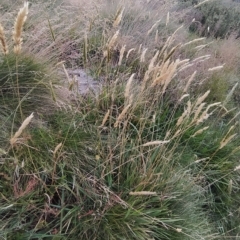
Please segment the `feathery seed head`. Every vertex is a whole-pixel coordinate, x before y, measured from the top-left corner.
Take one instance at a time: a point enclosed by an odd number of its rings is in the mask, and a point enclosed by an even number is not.
[[[104,117],[101,125],[100,124],[100,129],[102,126],[103,128],[110,114],[110,109],[108,109],[108,110]]]
[[[170,15],[168,11],[166,21],[166,27],[169,23],[169,21]]]
[[[157,140],[155,141],[148,142],[142,145],[143,146],[147,147],[146,146],[162,145],[170,142],[170,140],[159,141]]]
[[[223,68],[225,64],[211,68],[210,68],[207,70],[211,72],[214,71],[219,70]]]
[[[235,167],[234,171],[240,170],[240,165],[237,165],[239,166]]]
[[[159,23],[161,20],[162,19],[159,20],[148,30],[147,35],[150,35],[151,33],[154,29]]]
[[[195,106],[197,107],[199,105],[206,99],[210,92],[210,90],[209,90],[205,92],[202,96],[198,98],[196,103]]]
[[[121,21],[124,10],[124,8],[122,9],[121,10],[117,12],[117,15],[113,24],[113,27],[117,27]]]
[[[157,28],[155,35],[155,43],[159,42],[158,41],[158,30]]]
[[[114,128],[118,127],[120,123],[124,118],[128,110],[131,106],[131,104],[130,104],[126,106],[121,113],[117,118],[115,124],[114,123]]]
[[[179,118],[177,122],[177,126],[181,125],[184,120],[188,118],[191,112],[191,106],[192,106],[190,101],[188,101],[187,106],[187,107],[180,117]]]
[[[196,137],[194,136],[198,135],[202,133],[210,127],[208,126],[205,127],[195,132],[191,137]]]
[[[200,38],[198,38],[190,41],[182,45],[181,48],[182,48],[193,43],[207,39],[204,37]]]
[[[148,70],[151,71],[154,67],[155,62],[157,58],[159,55],[159,51],[157,51],[154,56],[151,60],[149,66],[148,65]]]
[[[149,48],[145,48],[142,52],[140,59],[140,62],[145,62],[145,56],[148,49]]]
[[[122,64],[122,60],[125,52],[126,46],[125,44],[124,47],[123,45],[120,51],[120,55],[118,65],[120,66]]]
[[[0,41],[2,48],[4,54],[7,55],[8,53],[8,48],[5,37],[3,26],[0,24]]]
[[[132,82],[134,78],[134,74],[135,76],[134,72],[129,79],[126,85],[124,96],[125,96],[125,99],[128,99],[130,95],[130,91]]]
[[[57,153],[62,146],[63,145],[62,142],[58,144],[55,148],[53,152],[53,155],[55,159]]]
[[[126,58],[127,60],[129,56],[132,51],[135,51],[135,48],[133,48],[129,50],[126,56]]]
[[[194,78],[196,74],[196,70],[190,77],[183,91],[185,94],[187,92],[190,85]]]
[[[28,2],[25,2],[23,7],[19,10],[17,17],[15,21],[13,35],[13,39],[15,44],[14,49],[15,54],[19,54],[21,50],[22,40],[21,36],[24,23],[25,23],[28,13]]]
[[[108,47],[110,49],[112,49],[117,39],[119,34],[119,29],[113,36],[109,42]]]
[[[220,145],[219,149],[221,149],[227,145],[237,134],[232,134],[232,135],[228,137],[223,139],[220,143]]]
[[[106,46],[107,51],[106,49],[103,53],[104,57],[107,57],[109,53],[112,49],[113,48],[115,43],[117,39],[119,34],[119,29],[108,42]]]
[[[18,141],[19,137],[22,133],[24,129],[28,126],[34,116],[33,117],[33,112],[31,115],[24,120],[22,124],[18,130],[10,140],[10,144],[13,145]]]
[[[187,97],[189,97],[189,94],[185,94],[177,101],[180,102]]]

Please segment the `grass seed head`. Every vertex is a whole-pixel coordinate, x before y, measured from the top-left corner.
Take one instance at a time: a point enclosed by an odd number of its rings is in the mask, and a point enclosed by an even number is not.
[[[194,43],[207,39],[204,37],[202,38],[198,38],[190,41],[182,45],[181,48],[182,48],[191,44]]]
[[[157,28],[157,26],[161,20],[162,19],[159,20],[148,30],[147,35],[150,35],[152,31],[153,31],[156,26]]]
[[[205,0],[201,2],[194,6],[194,8],[196,8],[200,6],[205,3],[209,2],[211,0]]]
[[[55,148],[53,152],[53,155],[55,159],[57,153],[62,146],[62,143],[59,143]]]
[[[128,52],[126,56],[126,58],[127,60],[129,56],[132,51],[135,51],[135,48],[131,48]]]
[[[203,109],[203,107],[207,104],[205,103],[201,103],[195,111],[193,121],[191,122],[195,122],[197,119],[199,115]]]
[[[170,142],[170,140],[158,141],[157,140],[155,141],[148,142],[142,145],[143,146],[145,147],[148,146],[162,145]]]
[[[127,83],[126,86],[124,95],[126,100],[129,99],[130,95],[131,88],[132,82],[134,78],[134,75],[136,74],[132,74]]]
[[[108,44],[108,49],[111,50],[114,46],[115,44],[119,34],[119,30],[117,31],[116,32],[110,40]]]
[[[141,55],[140,58],[140,62],[143,62],[141,63],[145,62],[145,56],[148,49],[149,48],[144,48],[144,50],[143,50]]]
[[[148,67],[148,71],[151,71],[154,67],[156,60],[157,59],[159,55],[159,51],[157,51],[154,56],[151,60],[150,63]]]
[[[205,92],[202,96],[198,98],[196,103],[195,106],[197,107],[198,106],[206,99],[210,92],[210,90],[209,90]]]
[[[233,95],[234,92],[238,85],[238,81],[233,87],[229,93],[227,95],[223,103],[223,105],[226,105],[229,101]]]
[[[130,192],[129,195],[134,196],[156,196],[157,194],[157,192],[143,191],[139,192]]]
[[[159,30],[156,30],[155,39],[155,44],[157,44],[159,36],[158,31]]]
[[[208,119],[209,116],[212,115],[213,112],[209,113],[208,114],[209,109],[215,106],[217,106],[221,105],[221,102],[218,102],[211,104],[207,106],[207,107],[202,113],[198,119],[197,118],[196,123],[197,125]]]
[[[191,61],[192,63],[196,63],[199,62],[197,63],[205,61],[209,59],[210,59],[211,55],[209,54],[202,56],[196,58]]]
[[[5,37],[4,29],[2,25],[0,23],[0,41],[2,48],[3,53],[6,55],[8,54],[8,48]]]
[[[208,126],[206,127],[205,127],[195,132],[191,137],[196,137],[194,136],[198,135],[202,133],[210,127]]]
[[[101,125],[100,124],[100,129],[102,126],[103,128],[110,114],[110,109],[108,109],[108,110],[104,117]]]
[[[240,170],[240,165],[237,165],[239,166],[235,167],[234,171],[236,171]]]
[[[220,142],[220,146],[219,149],[221,149],[227,145],[237,134],[234,134],[230,136],[226,138],[225,138]]]
[[[185,94],[178,100],[179,104],[183,99],[186,99],[184,98],[191,96],[189,94]]]
[[[115,20],[113,24],[113,27],[117,27],[120,23],[121,22],[124,10],[124,8],[123,8],[121,9],[117,12],[117,14]]]
[[[31,113],[31,115],[24,120],[22,124],[18,130],[10,140],[10,144],[13,145],[16,143],[19,137],[22,133],[24,129],[28,126],[34,116],[33,117],[33,113]]]
[[[106,46],[106,49],[108,49],[103,51],[103,56],[106,57],[108,56],[109,52],[113,49],[119,34],[119,29],[108,42]]]
[[[185,119],[188,115],[189,113],[188,114],[188,109],[185,109],[185,110],[180,117],[179,117],[176,125],[178,126],[176,127],[180,126]]]
[[[22,38],[21,38],[23,26],[26,20],[28,13],[28,2],[25,2],[23,8],[20,9],[18,13],[17,17],[15,21],[13,35],[13,39],[15,44],[14,49],[15,54],[19,54],[21,50],[22,40]]]
[[[123,45],[120,51],[120,55],[118,65],[120,66],[122,63],[123,56],[125,52],[126,46],[125,44],[124,47]]]
[[[222,69],[224,66],[224,64],[222,65],[211,68],[208,69],[209,72],[216,71]]]
[[[168,11],[166,21],[166,27],[169,23],[170,15]]]
[[[173,78],[175,73],[176,73],[177,68],[180,60],[178,58],[176,61],[171,64],[170,65],[168,70],[168,74],[164,82],[162,93],[163,94],[164,94],[169,84]]]
[[[196,70],[190,77],[183,91],[185,94],[187,92],[189,87],[191,83],[195,77],[196,73]]]
[[[114,125],[115,128],[119,126],[119,124],[124,118],[128,110],[131,106],[131,104],[130,104],[126,106],[118,117]]]

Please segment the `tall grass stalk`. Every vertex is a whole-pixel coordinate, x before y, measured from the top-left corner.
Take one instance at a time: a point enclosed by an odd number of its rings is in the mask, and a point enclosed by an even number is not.
[[[19,66],[18,55],[20,54],[22,46],[22,34],[23,26],[27,18],[28,12],[28,2],[25,2],[24,5],[19,11],[15,21],[13,34],[14,46],[14,52],[16,55],[16,86],[18,97],[20,113],[21,113],[21,117],[23,120],[23,115],[21,103],[20,93],[19,89],[18,64]]]

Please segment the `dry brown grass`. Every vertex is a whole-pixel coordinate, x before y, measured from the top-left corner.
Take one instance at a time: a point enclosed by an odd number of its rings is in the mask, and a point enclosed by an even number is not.
[[[87,175],[84,180],[91,181],[91,186],[95,186],[98,200],[103,193],[108,195],[108,201],[102,212],[94,209],[98,202],[93,199],[94,203],[94,207],[90,206],[85,212],[79,213],[79,204],[76,204],[77,213],[73,216],[84,221],[83,217],[87,216],[96,220],[95,215],[96,212],[102,214],[104,222],[105,211],[111,210],[111,207],[117,204],[121,206],[124,214],[124,207],[130,207],[121,198],[121,190],[116,193],[112,193],[110,184],[105,186],[105,181],[111,173],[117,173],[116,181],[113,179],[115,186],[120,186],[121,179],[128,175],[136,172],[136,175],[142,175],[139,183],[135,187],[135,177],[133,176],[128,185],[124,190],[128,194],[136,197],[131,197],[132,199],[141,198],[148,200],[153,196],[158,195],[162,205],[163,199],[170,197],[170,202],[175,198],[173,192],[175,185],[173,178],[183,179],[186,173],[179,171],[181,164],[181,156],[185,160],[183,154],[188,145],[181,145],[185,142],[191,141],[193,137],[198,136],[209,128],[211,129],[210,123],[208,123],[209,127],[200,125],[204,121],[220,106],[219,102],[211,104],[205,102],[210,93],[208,90],[198,98],[194,100],[192,94],[187,94],[198,73],[195,69],[189,72],[189,68],[194,67],[203,61],[209,59],[208,55],[184,59],[180,54],[176,57],[178,50],[197,43],[199,41],[191,41],[184,45],[173,46],[177,36],[174,34],[166,40],[166,45],[158,47],[151,46],[149,38],[154,37],[154,31],[156,30],[155,44],[157,45],[161,34],[158,35],[158,25],[161,21],[159,19],[145,25],[141,31],[145,29],[148,37],[142,36],[142,44],[134,46],[132,49],[126,42],[135,42],[126,33],[131,30],[124,31],[122,19],[127,19],[128,15],[125,15],[125,10],[118,11],[115,18],[112,16],[104,22],[104,31],[99,33],[96,40],[92,41],[90,32],[90,28],[95,24],[99,24],[98,16],[96,16],[96,22],[93,23],[94,16],[88,17],[80,15],[73,20],[74,24],[70,25],[67,24],[63,30],[59,30],[61,25],[51,18],[48,25],[52,24],[52,30],[56,38],[40,39],[37,45],[38,51],[42,49],[47,52],[49,49],[58,49],[65,36],[58,33],[66,30],[66,35],[72,31],[71,27],[77,30],[80,25],[75,24],[86,17],[87,21],[81,21],[83,32],[86,33],[82,39],[85,44],[84,50],[86,58],[83,66],[88,67],[92,62],[91,56],[96,54],[103,64],[97,67],[103,68],[103,73],[105,77],[112,76],[111,82],[118,78],[112,85],[107,85],[107,89],[100,93],[101,97],[94,99],[85,99],[80,96],[76,96],[76,103],[80,105],[74,112],[77,118],[73,117],[71,121],[64,116],[63,121],[67,121],[65,128],[65,123],[61,126],[61,122],[53,118],[54,124],[59,124],[59,130],[51,136],[55,143],[49,141],[49,148],[52,149],[51,154],[45,154],[46,149],[42,150],[40,145],[36,152],[39,153],[44,152],[43,162],[53,162],[53,166],[49,166],[49,177],[52,181],[49,185],[56,186],[52,194],[56,191],[61,202],[62,213],[69,210],[63,206],[68,206],[64,201],[78,188],[77,184],[82,181],[79,173],[86,170],[80,168],[87,163],[89,159],[90,164],[97,162],[103,166],[95,176],[91,176],[92,173],[86,168]],[[74,140],[74,133],[79,133],[78,129],[83,129],[84,133],[88,131],[85,126],[90,127],[89,134],[95,136],[93,139],[93,156],[90,156],[90,146],[86,153],[86,157],[81,155],[83,151],[77,144],[82,142],[78,137]],[[24,138],[23,132],[32,120],[33,114],[26,118],[19,129],[9,141],[12,146],[22,142]],[[32,192],[38,184],[38,180],[30,178],[24,186],[26,187],[25,191],[20,189],[16,182],[14,186],[15,196],[22,196]],[[175,94],[175,86],[179,86],[178,80],[181,80],[180,74],[186,70],[188,76],[183,80],[187,81],[179,89],[178,96],[174,96],[176,105],[174,107],[167,97]],[[60,173],[65,171],[65,165],[60,164],[59,160],[67,161],[68,165],[67,174],[71,174],[74,178],[72,185],[59,178]],[[78,233],[79,225],[72,231],[72,216],[66,216],[66,221],[62,223],[62,217],[59,222],[68,228],[64,231],[68,235],[68,230],[73,232],[73,234]],[[53,201],[49,193],[45,194],[48,198],[49,202],[42,211],[46,216],[51,213],[54,217],[58,217],[60,211],[54,212],[49,204]],[[230,127],[229,131],[218,146],[220,149],[226,146],[236,135],[229,132],[234,129]],[[65,185],[61,183],[66,183],[67,188],[71,190],[66,199],[64,194],[58,194],[58,184]],[[117,61],[114,62],[110,61],[105,62],[105,56],[110,58],[115,49],[119,50],[121,46]],[[15,52],[20,53],[22,41],[20,32],[17,42],[15,40]],[[96,52],[87,53],[95,41],[101,41],[95,50]],[[169,13],[163,18],[168,28],[171,24],[171,16]],[[67,70],[64,65],[62,71],[65,71],[65,77],[71,87],[72,82],[68,74]],[[174,228],[178,233],[187,231],[189,230],[180,224],[178,228]],[[191,188],[187,189],[183,196],[186,203],[190,203],[195,202],[185,198]],[[105,130],[107,134],[103,135],[99,131],[100,139],[94,128],[100,125],[98,131]],[[175,114],[175,109],[180,110],[185,107],[181,116]],[[124,57],[128,47],[129,47],[126,58],[130,64],[125,66]],[[67,128],[67,134],[65,138],[66,142],[62,142],[62,135]],[[91,190],[86,185],[86,194],[83,198],[87,198]],[[149,225],[152,226],[152,221],[157,219],[155,213],[150,219]],[[74,165],[84,157],[86,161],[81,165]],[[158,149],[157,157],[152,155],[152,149]],[[172,217],[172,206],[170,203],[168,216]],[[41,215],[35,228],[42,223],[43,218]],[[178,187],[176,195],[176,202],[178,202],[179,191],[182,189]],[[133,54],[137,61],[133,62],[128,58]],[[41,45],[42,40],[44,47],[50,40],[51,44],[45,49]],[[40,29],[44,33],[37,36],[45,36],[47,29]],[[61,89],[66,94],[71,94],[70,90]],[[73,114],[73,107],[69,110],[66,115]],[[45,164],[33,162],[41,168]],[[155,199],[153,204],[149,201],[146,206],[153,206],[155,203]],[[54,232],[58,232],[59,230],[54,223]],[[126,83],[125,92],[122,87],[122,82]],[[161,186],[166,185],[168,186],[168,182],[174,183],[166,188]],[[174,172],[174,165],[178,166],[177,173]],[[51,131],[50,127],[45,135],[50,135]],[[40,159],[32,155],[30,160]],[[160,184],[158,188],[154,187],[155,182]],[[203,158],[194,162],[202,161],[210,158]],[[127,170],[124,169],[127,164],[133,162],[127,168]],[[129,68],[137,63],[137,68]],[[28,147],[30,151],[33,146],[21,146],[22,147]],[[123,221],[125,226],[124,218],[115,217]],[[18,154],[18,151],[13,147],[12,150]],[[76,162],[71,159],[73,157],[76,156]],[[151,239],[151,237],[141,237],[145,239]],[[123,9],[118,4],[117,9]],[[79,150],[82,151],[79,156],[77,155]],[[185,180],[180,185],[185,186]],[[158,211],[160,205],[157,205],[156,211]],[[109,224],[109,229],[115,229]],[[112,67],[114,67],[114,74],[112,74]],[[105,142],[105,135],[109,139]],[[193,180],[195,188],[195,174]],[[188,214],[186,220],[191,219]],[[156,233],[158,230],[160,225],[158,223]],[[185,141],[185,132],[188,139]],[[170,177],[165,169],[169,170]],[[141,214],[140,218],[144,217],[145,214]],[[192,152],[193,157],[189,162],[195,159]],[[78,124],[78,117],[80,116],[80,121]],[[182,105],[179,109],[177,104]],[[26,167],[22,170],[27,172]],[[79,196],[77,191],[77,202]],[[158,18],[159,14],[153,17]],[[199,226],[196,226],[198,233]],[[39,29],[39,24],[35,29]],[[57,116],[60,120],[62,116]],[[96,178],[101,175],[101,179]],[[85,188],[80,195],[85,192]],[[165,177],[168,181],[164,182]],[[152,13],[158,13],[153,10]],[[71,132],[73,126],[73,135]],[[71,172],[71,166],[74,171]],[[152,59],[148,58],[153,55]],[[34,144],[33,140],[30,145]],[[148,207],[147,211],[151,212]],[[79,9],[83,6],[79,5]],[[49,55],[53,54],[49,51]],[[163,115],[167,115],[166,119]],[[135,162],[139,160],[139,164]],[[234,170],[238,170],[237,166]],[[139,22],[136,28],[139,27]],[[33,137],[34,131],[31,134]],[[102,135],[104,142],[102,142]]]
[[[34,191],[34,190],[39,183],[38,179],[37,179],[33,176],[27,181],[26,186],[24,191],[19,185],[20,179],[16,180],[13,185],[13,190],[15,198],[19,198],[24,196]]]
[[[214,45],[212,50],[215,51],[215,55],[218,60],[220,64],[225,64],[225,68],[234,72],[237,72],[239,67],[240,54],[239,49],[240,46],[239,41],[238,39],[235,39],[235,36],[231,36],[227,39],[222,40],[218,40],[217,44]]]

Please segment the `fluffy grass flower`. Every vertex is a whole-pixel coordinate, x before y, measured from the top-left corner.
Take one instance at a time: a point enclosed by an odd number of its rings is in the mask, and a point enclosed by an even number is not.
[[[3,53],[6,55],[8,54],[8,48],[6,40],[3,26],[0,24],[0,41],[2,48]]]
[[[22,34],[23,26],[27,18],[28,12],[28,2],[25,2],[23,7],[19,10],[17,17],[15,21],[13,35],[14,45],[14,52],[15,54],[19,54],[21,51],[22,40],[21,36]]]

